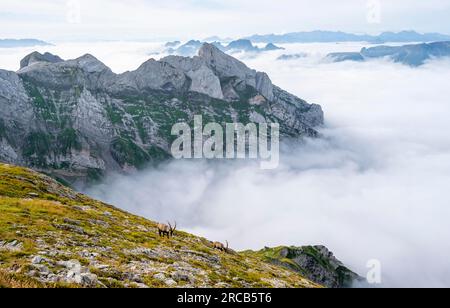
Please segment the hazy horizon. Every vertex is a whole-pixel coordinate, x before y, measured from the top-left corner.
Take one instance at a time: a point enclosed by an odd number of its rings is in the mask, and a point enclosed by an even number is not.
[[[0,40],[39,40],[51,44],[72,43],[105,42],[130,42],[153,43],[157,43],[173,41],[187,42],[191,40],[207,41],[210,38],[220,38],[220,41],[224,41],[244,39],[254,35],[283,35],[293,33],[323,32],[340,32],[348,34],[361,35],[368,35],[377,36],[386,33],[415,32],[421,34],[435,34],[450,35],[450,32],[440,32],[436,31],[430,32],[421,32],[413,29],[393,30],[385,30],[371,33],[367,32],[359,31],[354,32],[337,30],[323,29],[313,29],[315,30],[301,31],[291,31],[275,33],[254,33],[243,36],[239,36],[233,37],[229,36],[211,35],[207,37],[157,37],[148,39],[142,38],[119,39],[105,38],[75,39],[66,39],[46,40],[39,37],[0,37]],[[312,42],[304,42],[305,45]]]

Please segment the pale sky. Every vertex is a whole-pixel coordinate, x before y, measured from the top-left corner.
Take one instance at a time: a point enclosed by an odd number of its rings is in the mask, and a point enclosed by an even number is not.
[[[38,38],[51,41],[64,40],[129,39],[156,40],[161,38],[198,39],[213,35],[239,37],[254,34],[278,33],[317,30],[338,30],[359,33],[377,33],[385,31],[415,30],[421,32],[433,32],[450,33],[450,0],[347,0],[343,1],[329,0],[166,0],[22,0],[0,0],[0,38]]]

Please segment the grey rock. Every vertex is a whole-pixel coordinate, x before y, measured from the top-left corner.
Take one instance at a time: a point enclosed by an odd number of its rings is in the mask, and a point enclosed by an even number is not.
[[[135,286],[140,289],[147,289],[150,287],[146,285],[147,284],[141,283],[135,283]]]
[[[139,274],[135,273],[128,272],[123,274],[123,279],[131,281],[137,283],[143,283],[142,277]]]
[[[23,249],[23,243],[20,242],[16,240],[15,240],[8,242],[4,241],[0,241],[0,251],[2,251],[2,250],[15,252],[20,251]]]
[[[144,63],[135,71],[131,72],[127,72],[119,76],[112,90],[124,91],[131,89],[141,91],[152,90],[175,91],[173,92],[181,91],[185,85],[187,81],[186,75],[166,62],[162,62],[151,59]]]
[[[41,54],[38,52],[34,52],[22,59],[20,65],[20,69],[22,69],[35,63],[42,62],[54,63],[63,62],[64,60],[57,56],[47,52],[48,53]]]
[[[79,255],[83,258],[90,259],[92,260],[97,258],[100,254],[96,252],[92,252],[85,250],[79,253]]]
[[[221,282],[216,284],[215,283],[214,288],[224,289],[229,288],[231,288],[231,284],[230,286],[229,284],[224,282]]]
[[[70,260],[68,261],[61,261],[57,262],[57,265],[60,266],[64,267],[68,269],[73,270],[77,272],[81,272],[81,265],[79,261],[77,260]]]
[[[77,187],[91,180],[97,180],[109,172],[131,173],[150,164],[170,158],[170,128],[179,121],[191,122],[195,114],[201,114],[219,123],[249,118],[280,123],[282,137],[318,136],[317,127],[323,123],[323,113],[320,106],[310,104],[282,90],[274,85],[267,74],[250,69],[242,62],[226,54],[212,44],[202,44],[197,57],[189,58],[170,56],[157,61],[152,59],[144,63],[135,71],[116,74],[100,61],[91,55],[85,55],[76,59],[64,61],[49,56],[43,57],[33,54],[26,57],[23,66],[17,73],[0,70],[0,160],[9,163],[38,169],[65,180]],[[58,228],[82,234],[83,230],[73,224],[69,223]],[[235,107],[234,102],[239,102],[239,108]]]
[[[165,274],[161,273],[157,273],[159,274],[155,274],[153,277],[153,278],[161,281],[165,281],[166,279],[166,278]]]
[[[353,283],[363,280],[361,277],[349,269],[340,261],[324,246],[307,246],[305,247],[285,247],[281,249],[278,256],[268,258],[268,261],[274,264],[283,266],[292,270],[299,272],[312,281],[330,288],[345,288],[352,287]],[[289,259],[289,263],[285,261]]]
[[[181,57],[177,56],[169,56],[160,60],[168,63],[174,67],[183,71],[191,80],[191,84],[189,90],[195,92],[204,94],[214,98],[220,99],[224,98],[222,91],[220,80],[214,73],[206,64],[203,60],[198,57],[190,58]]]
[[[39,264],[34,264],[33,266],[39,274],[40,275],[48,275],[50,272],[49,268],[47,266]]]
[[[78,234],[85,235],[86,233],[82,227],[72,225],[68,224],[53,224],[54,227],[63,231],[73,232]]]
[[[95,287],[98,283],[98,279],[97,275],[90,273],[83,273],[75,277],[74,281],[79,284],[86,287]]]
[[[208,66],[214,70],[220,79],[231,78],[237,78],[240,80],[245,82],[251,86],[256,87],[256,71],[248,68],[245,64],[238,60],[222,52],[211,44],[204,44],[199,51],[199,57],[205,61]]]
[[[273,90],[273,86],[272,82],[267,74],[265,73],[258,72],[256,75],[256,90],[260,93],[267,99],[270,101],[272,101],[274,97]]]
[[[169,287],[173,287],[177,286],[177,282],[175,280],[171,279],[168,279],[163,282]]]
[[[46,259],[40,256],[35,256],[34,258],[33,256],[31,263],[37,265],[35,264],[40,264],[46,261]]]
[[[93,225],[95,225],[103,227],[108,228],[110,227],[109,223],[106,222],[102,220],[90,219],[89,222]]]
[[[426,63],[426,61],[436,58],[450,57],[450,42],[436,42],[432,43],[416,44],[400,46],[379,46],[368,48],[364,48],[359,52],[333,53],[326,56],[336,62],[349,61],[356,61],[360,62],[372,59],[386,58],[393,61],[393,62],[400,63],[413,67],[417,67]]]

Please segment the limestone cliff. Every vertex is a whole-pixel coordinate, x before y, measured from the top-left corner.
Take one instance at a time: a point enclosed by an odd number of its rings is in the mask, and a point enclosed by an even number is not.
[[[316,128],[323,123],[323,113],[320,106],[309,103],[274,86],[267,74],[250,69],[243,63],[224,53],[212,45],[204,44],[197,57],[189,58],[171,56],[157,61],[151,59],[141,65],[137,70],[117,75],[92,55],[85,55],[77,59],[65,61],[54,55],[33,53],[22,60],[19,72],[0,71],[0,161],[35,168],[72,183],[77,180],[96,179],[111,171],[129,172],[170,157],[169,149],[174,137],[170,134],[173,124],[181,121],[190,123],[195,115],[203,115],[204,120],[221,123],[238,122],[247,123],[254,119],[280,123],[281,135],[292,137],[317,136]]]

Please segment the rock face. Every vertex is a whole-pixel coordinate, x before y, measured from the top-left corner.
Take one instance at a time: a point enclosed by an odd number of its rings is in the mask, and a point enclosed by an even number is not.
[[[63,62],[63,60],[59,57],[52,54],[48,53],[41,54],[37,52],[34,52],[22,59],[20,65],[20,69],[22,69],[33,64],[34,63],[42,62],[53,63]]]
[[[315,282],[330,288],[351,288],[354,282],[362,281],[361,277],[350,270],[340,261],[324,246],[306,246],[304,247],[290,247],[266,248],[261,251],[249,254],[257,255],[263,258],[269,263],[285,267],[301,274]]]
[[[257,115],[258,121],[280,123],[281,135],[290,137],[317,136],[316,127],[323,123],[323,113],[320,106],[309,104],[273,85],[267,74],[250,69],[243,63],[224,53],[212,45],[204,44],[196,57],[190,58],[171,56],[158,61],[150,60],[142,64],[137,70],[117,75],[92,55],[85,55],[77,59],[65,61],[54,55],[33,53],[22,60],[21,68],[17,73],[0,70],[0,161],[31,167],[44,171],[70,182],[78,180],[95,179],[110,171],[132,171],[170,157],[169,152],[173,138],[170,133],[173,124],[181,121],[190,123],[194,115],[201,114],[210,121],[221,123],[238,122],[247,123]]]

